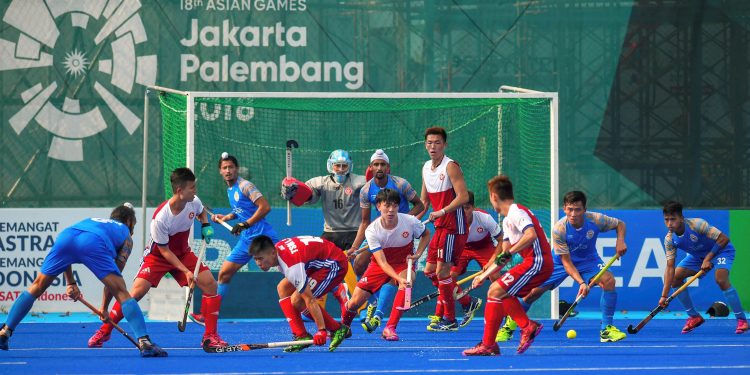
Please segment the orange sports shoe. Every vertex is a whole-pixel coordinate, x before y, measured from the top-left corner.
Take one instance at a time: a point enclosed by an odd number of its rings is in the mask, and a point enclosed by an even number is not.
[[[688,318],[683,328],[681,333],[683,334],[691,332],[693,330],[704,323],[706,321],[705,320],[702,316],[698,315],[699,316],[692,316]]]
[[[530,320],[528,326],[522,329],[520,343],[517,349],[517,353],[520,354],[526,351],[533,342],[535,338],[541,331],[543,327],[543,324],[532,320]]]
[[[481,342],[474,347],[463,351],[463,356],[491,356],[500,355],[500,351],[499,347],[497,343],[493,343],[493,345],[488,347],[483,345]]]
[[[735,333],[737,334],[741,334],[749,330],[750,330],[750,326],[748,325],[748,321],[745,319],[737,319],[737,325]]]

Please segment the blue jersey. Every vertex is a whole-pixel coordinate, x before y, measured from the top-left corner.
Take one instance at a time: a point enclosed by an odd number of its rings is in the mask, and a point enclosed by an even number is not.
[[[705,220],[697,218],[685,218],[684,234],[678,235],[671,231],[665,236],[664,243],[667,261],[675,258],[677,249],[681,249],[692,256],[702,259],[711,251],[722,232],[716,228],[708,224]],[[721,251],[724,252],[735,251],[731,242]]]
[[[387,183],[383,188],[379,187],[374,181],[374,178],[367,182],[363,187],[360,193],[360,208],[369,208],[375,205],[377,194],[383,189],[388,188],[398,191],[401,197],[398,213],[408,213],[410,210],[410,201],[416,197],[416,192],[412,187],[407,180],[397,176],[387,175]],[[376,208],[375,213],[376,218],[381,214]]]
[[[577,269],[585,269],[598,266],[602,261],[598,254],[596,247],[596,241],[600,232],[605,232],[617,228],[620,220],[595,212],[586,212],[581,228],[575,228],[571,225],[566,217],[558,221],[555,225],[553,229],[554,262],[556,267],[562,267],[562,262],[559,255],[565,254],[569,254],[573,263]]]
[[[263,196],[255,185],[239,176],[236,182],[231,186],[227,188],[227,192],[229,203],[232,209],[232,212],[239,221],[247,221],[254,215],[258,208],[254,202]],[[252,226],[242,232],[242,237],[256,237],[262,234],[268,235],[272,228],[270,224],[263,218]],[[275,232],[272,234],[275,236]]]
[[[86,232],[92,233],[100,237],[113,252],[113,258],[115,257],[115,253],[124,243],[130,236],[129,228],[124,224],[118,221],[112,219],[92,218],[87,218],[71,226],[71,228]]]

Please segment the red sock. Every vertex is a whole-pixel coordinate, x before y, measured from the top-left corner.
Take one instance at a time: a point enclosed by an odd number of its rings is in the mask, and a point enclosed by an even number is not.
[[[279,300],[279,304],[283,313],[288,321],[291,328],[293,334],[297,337],[307,336],[307,332],[299,312],[295,309],[291,302],[291,297],[287,297]]]
[[[467,292],[463,297],[459,298],[458,301],[464,308],[468,308],[468,307],[471,302],[471,297]],[[459,294],[462,292],[462,288],[457,284],[454,285],[456,285],[456,293]],[[455,283],[455,279],[452,281]]]
[[[205,312],[206,310],[206,299],[204,298],[202,298],[201,303],[200,312],[197,314],[201,314]]]
[[[389,318],[386,325],[391,328],[395,329],[403,313],[404,312],[396,307],[401,307],[404,305],[405,295],[405,290],[399,289],[396,294],[393,303]]]
[[[339,303],[341,305],[342,305],[348,301],[347,294],[347,287],[345,283],[340,283],[336,290],[336,291],[332,293],[334,297]]]
[[[109,313],[110,320],[116,324],[120,322],[124,317],[122,311],[121,306],[119,302],[115,302],[115,303]],[[111,332],[114,327],[112,324],[107,323],[103,323],[100,329],[106,332]]]
[[[324,308],[320,308],[321,314],[323,318],[324,322],[325,328],[330,331],[335,331],[339,329],[342,323],[340,323],[333,318]],[[309,318],[309,319],[314,320],[309,310],[305,309],[302,314]],[[353,313],[356,315],[356,312]]]
[[[505,313],[502,301],[497,299],[488,297],[484,312],[485,326],[482,340],[482,344],[487,347],[494,346],[496,336]]]
[[[437,274],[435,273],[425,273],[425,275],[432,283],[435,287],[438,287],[438,281]]]
[[[205,306],[203,312],[204,317],[205,321],[205,329],[204,336],[217,333],[217,325],[219,313],[221,302],[221,295],[206,295],[204,294],[202,298],[202,306]]]
[[[435,316],[442,318],[444,313],[444,302],[442,298],[442,295],[439,295],[437,299],[436,307],[435,312]]]
[[[444,311],[443,315],[446,320],[451,321],[455,321],[455,302],[453,294],[455,283],[451,277],[444,279],[439,279],[439,283],[438,288],[443,301],[443,307]]]
[[[346,307],[347,307],[345,312],[343,316],[342,317],[342,324],[349,326],[351,326],[351,324],[354,318],[357,314],[357,309],[350,309],[349,303],[347,303]]]
[[[529,324],[529,319],[525,311],[518,300],[515,296],[509,296],[503,299],[504,308],[511,317],[518,325],[519,327],[524,328]]]

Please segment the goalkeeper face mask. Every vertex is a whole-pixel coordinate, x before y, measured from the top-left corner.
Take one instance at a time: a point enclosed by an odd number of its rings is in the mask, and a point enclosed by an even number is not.
[[[332,174],[335,180],[339,183],[343,183],[346,179],[347,176],[353,167],[353,163],[351,158],[348,152],[344,150],[334,150],[330,155],[327,161],[327,168],[328,172]]]

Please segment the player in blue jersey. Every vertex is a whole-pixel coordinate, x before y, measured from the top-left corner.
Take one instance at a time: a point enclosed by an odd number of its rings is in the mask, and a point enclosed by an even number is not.
[[[138,340],[141,357],[165,357],[167,353],[151,341],[147,333],[143,314],[136,301],[128,292],[121,273],[131,253],[133,242],[131,237],[136,223],[135,213],[131,205],[127,203],[115,208],[112,212],[109,219],[91,218],[81,221],[62,231],[58,236],[55,243],[45,259],[39,274],[30,287],[17,298],[10,310],[5,323],[0,330],[0,349],[8,350],[9,340],[20,321],[28,314],[37,298],[43,294],[57,278],[60,273],[64,273],[67,285],[66,292],[71,299],[77,300],[80,295],[72,270],[72,263],[83,263],[105,286],[102,312],[106,311],[107,306],[113,296],[121,304],[123,313]]]
[[[675,201],[668,201],[663,208],[663,216],[668,232],[664,240],[667,263],[664,275],[664,285],[659,304],[664,305],[670,292],[670,287],[677,289],[684,284],[686,278],[694,275],[701,270],[708,271],[715,267],[715,281],[722,291],[737,320],[736,334],[741,334],[749,330],[748,323],[737,292],[730,283],[729,275],[735,256],[735,249],[727,236],[704,220],[699,218],[683,218],[683,205]],[[689,288],[680,293],[677,298],[685,308],[689,317],[682,330],[683,334],[691,331],[699,326],[704,322],[704,318],[697,312],[690,297]],[[677,249],[681,249],[687,253],[686,257],[675,266],[675,261]]]
[[[218,276],[218,293],[223,299],[227,292],[231,280],[234,274],[251,260],[248,250],[253,239],[261,235],[269,236],[274,244],[279,241],[278,235],[265,218],[271,209],[268,202],[254,184],[238,175],[239,163],[236,157],[224,152],[218,164],[219,172],[227,186],[227,195],[232,212],[226,215],[218,214],[213,215],[211,219],[215,222],[227,222],[231,220],[238,220],[232,228],[231,233],[240,236],[232,251],[223,263]],[[203,325],[204,318],[201,313],[197,312],[190,315],[191,320]]]
[[[365,232],[371,221],[371,209],[376,203],[376,197],[379,192],[387,188],[399,192],[400,200],[398,212],[415,216],[424,210],[424,206],[418,195],[409,182],[401,177],[390,175],[390,167],[388,155],[381,149],[377,149],[370,159],[369,171],[373,174],[373,178],[366,182],[361,191],[359,197],[362,214],[362,220],[351,248],[346,251],[350,257],[354,257],[354,270],[359,278],[368,267],[373,253],[369,251],[356,252],[365,240]],[[391,311],[391,304],[396,293],[398,286],[396,282],[391,282],[383,285],[378,292],[370,296],[369,304],[362,319],[362,327],[369,333],[373,332],[380,324],[385,312]],[[375,209],[376,219],[381,214]],[[410,210],[409,203],[413,204]]]
[[[566,216],[554,225],[552,233],[554,269],[552,274],[546,282],[534,289],[521,300],[521,304],[527,312],[532,303],[538,299],[544,292],[556,288],[569,276],[580,285],[578,294],[585,297],[589,292],[588,284],[604,265],[596,249],[596,243],[599,233],[615,229],[617,236],[615,247],[616,253],[623,257],[627,250],[625,240],[626,224],[622,221],[599,213],[587,211],[587,199],[582,191],[570,191],[563,196],[563,209]],[[616,307],[617,298],[614,275],[607,270],[599,279],[597,283],[603,290],[600,300],[600,307],[602,315],[600,333],[600,342],[615,342],[623,339],[627,336],[613,325],[613,318]],[[498,333],[495,341],[507,341],[512,335],[512,323],[506,320],[506,324]]]

